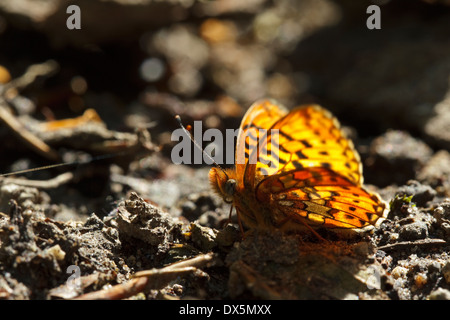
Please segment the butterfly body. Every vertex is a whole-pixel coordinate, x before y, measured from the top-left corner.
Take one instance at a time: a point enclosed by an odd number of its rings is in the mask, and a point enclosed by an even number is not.
[[[377,195],[366,190],[363,186],[362,167],[359,156],[350,140],[345,137],[337,120],[327,111],[319,106],[313,105],[296,108],[289,112],[271,100],[261,100],[252,105],[241,122],[236,149],[236,168],[224,170],[217,168],[212,168],[209,175],[213,189],[236,208],[239,220],[250,229],[266,230],[277,229],[284,231],[294,231],[322,227],[330,228],[359,229],[376,225],[386,216],[386,205]]]
[[[249,229],[266,229],[264,230],[272,229],[276,223],[274,219],[276,215],[274,213],[270,208],[264,207],[264,203],[259,203],[255,196],[254,189],[249,187],[245,187],[242,180],[237,180],[235,171],[230,169],[223,171],[217,168],[212,168],[210,171],[210,177],[211,181],[215,180],[219,184],[211,183],[216,186],[222,185],[223,187],[227,181],[236,181],[234,188],[231,192],[225,192],[224,187],[221,192],[220,189],[217,189],[218,193],[222,196],[225,202],[232,203],[238,213],[239,218]]]

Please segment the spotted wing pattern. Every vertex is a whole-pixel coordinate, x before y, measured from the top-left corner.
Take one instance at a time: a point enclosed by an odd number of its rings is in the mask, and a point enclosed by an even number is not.
[[[265,101],[255,103],[252,105],[244,116],[240,126],[237,142],[235,156],[235,161],[237,176],[243,178],[245,168],[249,161],[252,148],[254,151],[258,144],[260,137],[261,130],[266,130],[272,126],[275,122],[288,113],[287,109],[278,105],[273,101],[269,100],[263,100]],[[258,161],[254,159],[253,162],[255,163]]]
[[[344,177],[327,168],[314,167],[307,169],[294,170],[271,176],[261,182],[256,188],[256,199],[262,203],[269,201],[275,212],[281,213],[281,217],[274,217],[273,221],[288,221],[300,224],[306,223],[312,226],[321,226],[335,228],[363,228],[370,225],[375,225],[379,218],[383,217],[386,206],[379,196],[366,191],[363,187],[353,183]]]
[[[236,169],[226,172],[225,177],[220,175],[218,169],[211,170],[210,177],[216,190],[226,190],[224,185],[228,179],[235,179],[237,183],[236,191],[233,195],[233,203],[244,223],[253,228],[279,228],[285,230],[295,229],[299,226],[338,228],[362,228],[377,224],[386,214],[386,205],[379,196],[366,190],[362,185],[363,179],[360,158],[351,141],[344,135],[337,120],[326,110],[317,105],[303,106],[288,112],[273,101],[265,100],[256,103],[248,110],[241,123],[236,150]]]

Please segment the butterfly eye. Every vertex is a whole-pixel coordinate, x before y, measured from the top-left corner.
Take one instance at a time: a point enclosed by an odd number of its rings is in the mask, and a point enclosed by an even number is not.
[[[234,194],[236,189],[236,180],[232,179],[228,179],[225,184],[225,186],[224,190],[229,197],[226,198],[231,198]],[[228,201],[226,202],[230,202],[233,200],[231,199],[225,199]]]

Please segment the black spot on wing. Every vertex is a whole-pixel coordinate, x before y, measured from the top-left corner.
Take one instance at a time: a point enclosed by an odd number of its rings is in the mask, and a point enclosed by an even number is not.
[[[308,141],[303,139],[304,140],[300,140],[301,143],[307,148],[311,148],[312,146]]]
[[[294,139],[289,135],[284,132],[285,131],[279,130],[279,134],[283,136],[285,138],[291,141]]]
[[[292,160],[292,165],[297,169],[304,169],[304,166],[299,162],[294,160],[293,162]]]
[[[330,163],[326,162],[322,162],[321,165],[321,167],[325,168],[330,169],[331,167]]]
[[[295,152],[296,156],[300,159],[307,159],[307,157],[303,154],[301,150],[299,150]]]

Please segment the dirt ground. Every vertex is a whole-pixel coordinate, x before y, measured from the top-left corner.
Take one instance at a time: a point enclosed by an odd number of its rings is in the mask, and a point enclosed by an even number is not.
[[[80,0],[81,29],[70,30],[66,27],[68,0],[51,0],[36,5],[32,0],[13,0],[0,2],[0,132],[1,146],[0,172],[16,174],[0,176],[0,299],[257,299],[358,299],[403,300],[450,299],[450,24],[450,1],[380,1],[381,29],[367,29],[369,1],[331,0],[168,1]],[[365,184],[390,204],[388,219],[372,232],[345,239],[329,230],[318,230],[327,242],[307,234],[292,234],[249,232],[242,238],[235,214],[227,225],[230,207],[212,193],[208,179],[209,165],[177,165],[172,162],[172,132],[179,128],[174,116],[180,115],[185,126],[201,119],[203,128],[237,129],[244,112],[255,100],[269,96],[290,108],[305,103],[317,103],[333,112],[355,144],[362,158]],[[17,172],[44,166],[53,167],[25,173]]]

